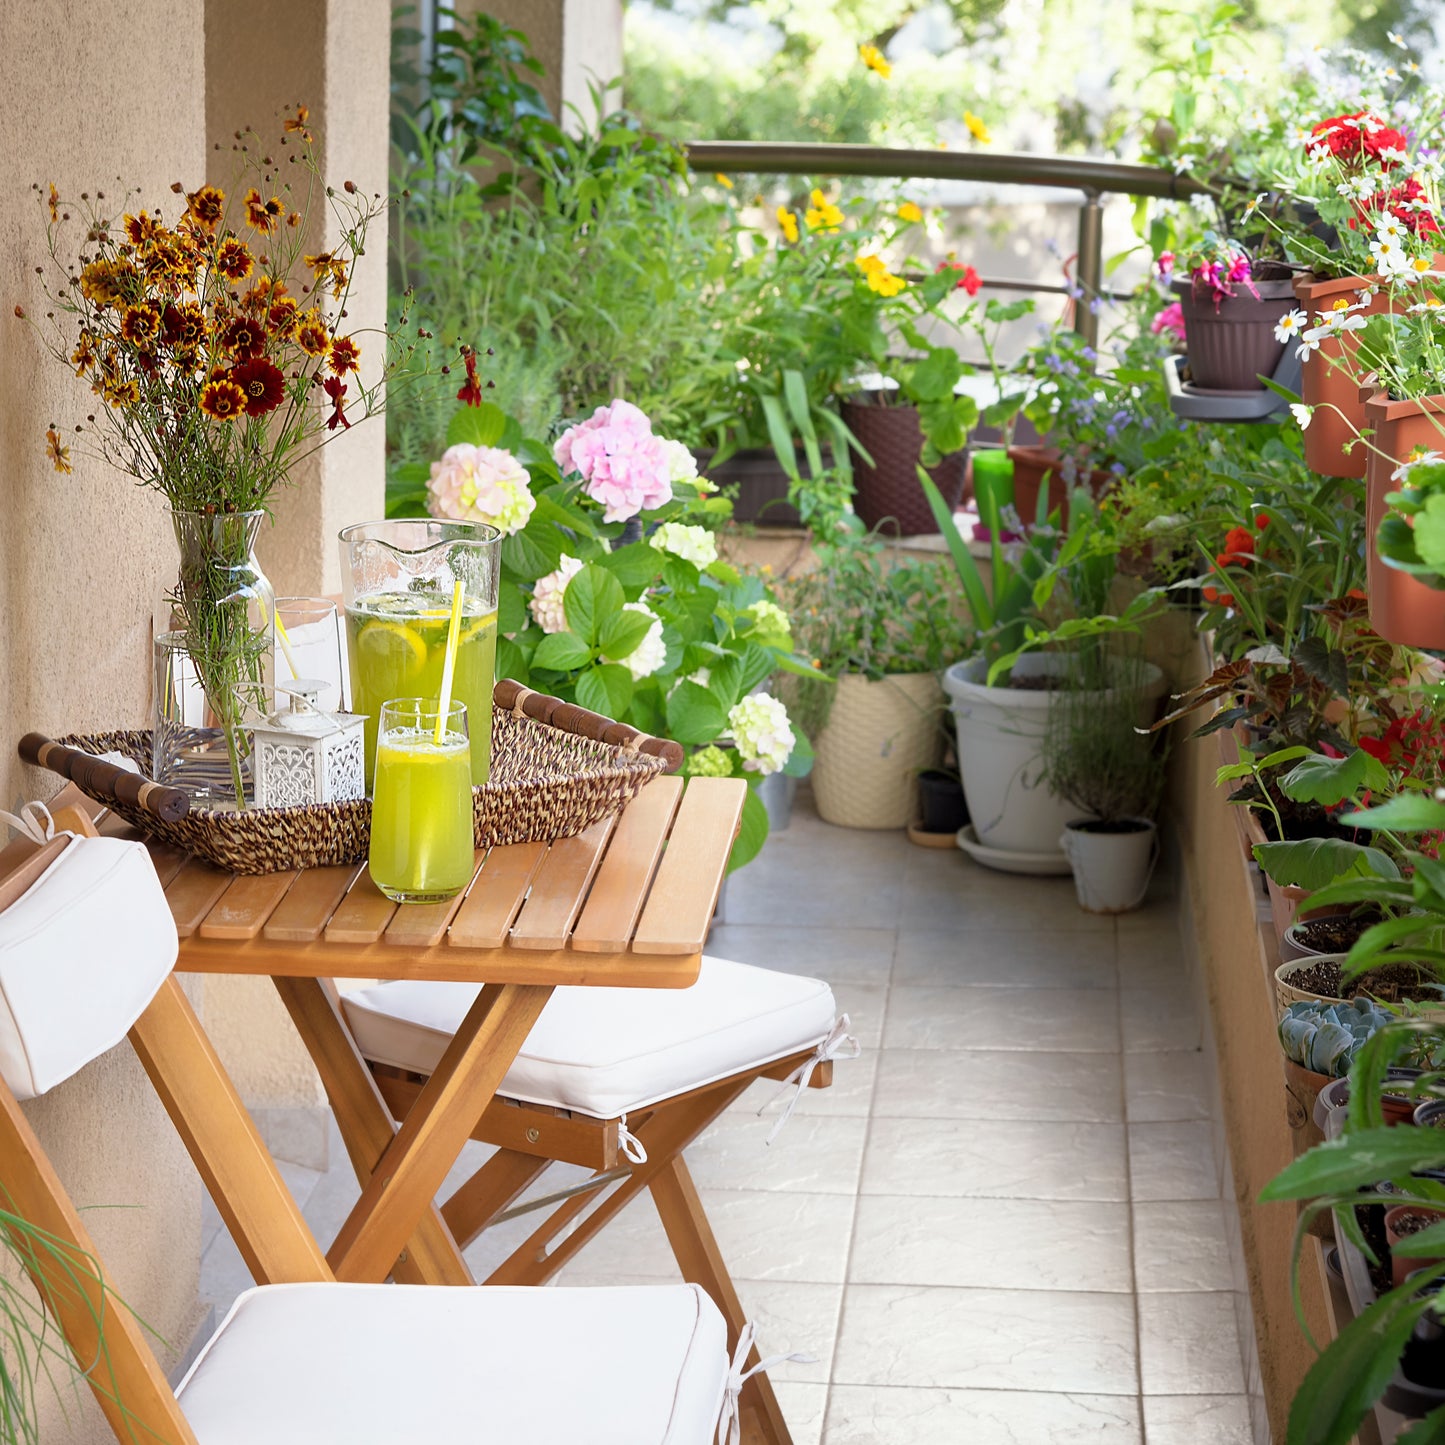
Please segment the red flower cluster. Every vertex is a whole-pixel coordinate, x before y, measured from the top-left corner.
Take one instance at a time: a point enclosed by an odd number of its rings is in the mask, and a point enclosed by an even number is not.
[[[1255,537],[1251,530],[1243,526],[1238,526],[1230,529],[1225,536],[1223,549],[1214,559],[1221,568],[1234,563],[1247,563],[1253,560],[1255,555]]]
[[[1376,213],[1385,210],[1415,234],[1439,233],[1440,228],[1433,215],[1410,204],[1426,198],[1425,188],[1412,176],[1403,184],[1356,203],[1359,220],[1371,224]],[[1357,220],[1351,219],[1349,223],[1351,229],[1357,229]]]
[[[1389,767],[1407,776],[1412,775],[1423,759],[1438,757],[1445,746],[1445,723],[1430,710],[1420,709],[1406,717],[1394,719],[1380,738],[1360,738],[1359,747]]]
[[[1305,149],[1312,150],[1323,144],[1337,158],[1347,162],[1373,161],[1390,170],[1396,162],[1382,159],[1382,153],[1388,149],[1403,150],[1407,149],[1407,140],[1402,132],[1386,125],[1381,117],[1364,110],[1355,113],[1327,118],[1313,128]]]
[[[936,267],[936,274],[951,270],[962,273],[957,281],[955,289],[964,289],[969,297],[976,296],[982,285],[981,277],[974,267],[957,261],[945,260]]]

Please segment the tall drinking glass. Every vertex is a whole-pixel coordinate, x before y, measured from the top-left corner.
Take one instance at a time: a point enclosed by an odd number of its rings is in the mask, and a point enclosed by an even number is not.
[[[484,524],[424,519],[407,519],[350,526],[340,533],[352,711],[366,715],[366,775],[368,787],[373,783],[380,711],[386,700],[405,697],[439,699],[454,585],[459,580],[464,586],[463,618],[451,695],[466,706],[470,722],[472,785],[485,785],[489,774],[501,533]]]
[[[277,628],[276,679],[281,686],[303,681],[319,683],[318,705],[324,711],[339,711],[343,706],[344,681],[337,605],[327,599],[311,597],[277,597],[275,606]]]
[[[369,858],[370,876],[384,895],[398,902],[439,902],[453,897],[467,887],[474,870],[471,764],[466,705],[456,701],[449,706],[439,742],[436,734],[440,708],[435,700],[408,698],[385,701],[380,710]]]

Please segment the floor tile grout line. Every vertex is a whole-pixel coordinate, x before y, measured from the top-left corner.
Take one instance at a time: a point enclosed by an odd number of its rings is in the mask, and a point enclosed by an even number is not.
[[[1134,1207],[1134,1192],[1127,1071],[1128,1057],[1125,1047],[1124,996],[1120,952],[1120,932],[1117,916],[1114,921],[1114,957],[1120,1053],[1120,1071],[1121,1106],[1124,1123],[1124,1164],[1126,1193],[1129,1201],[1126,1211],[1129,1274],[1133,1308],[1136,1394],[1141,1445],[1148,1445],[1145,1417],[1143,1359],[1143,1336],[1137,1261],[1137,1244]]]

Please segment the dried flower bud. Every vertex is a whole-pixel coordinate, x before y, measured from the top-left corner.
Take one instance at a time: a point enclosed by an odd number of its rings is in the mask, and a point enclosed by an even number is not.
[[[355,194],[356,188],[355,183],[348,179],[343,184],[344,191],[349,194]]]
[[[21,305],[17,304],[14,307],[14,314],[19,319],[25,319],[27,314]]]

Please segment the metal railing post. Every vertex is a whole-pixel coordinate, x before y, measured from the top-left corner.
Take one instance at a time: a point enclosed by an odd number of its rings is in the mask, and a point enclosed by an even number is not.
[[[1103,211],[1100,192],[1086,189],[1079,213],[1076,280],[1083,293],[1075,302],[1074,330],[1091,346],[1098,346],[1099,320],[1095,304],[1102,291],[1102,251]]]

